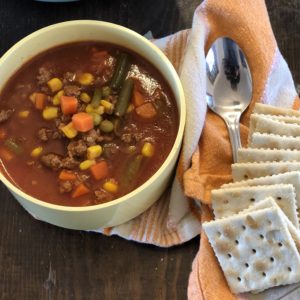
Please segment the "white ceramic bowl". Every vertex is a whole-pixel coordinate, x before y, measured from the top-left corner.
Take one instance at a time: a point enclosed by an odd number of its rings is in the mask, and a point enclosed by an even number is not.
[[[39,219],[58,226],[73,229],[87,230],[113,226],[126,222],[143,212],[153,204],[167,187],[179,154],[184,130],[186,112],[185,101],[182,87],[176,72],[170,62],[160,50],[145,38],[135,32],[124,27],[109,23],[98,21],[81,20],[60,23],[46,27],[31,34],[20,41],[5,53],[0,60],[0,91],[9,78],[26,62],[39,53],[52,47],[69,42],[94,40],[111,43],[128,48],[144,57],[154,65],[162,74],[169,84],[175,96],[179,112],[179,128],[175,143],[169,155],[161,167],[149,180],[132,192],[122,197],[107,203],[85,207],[72,207],[50,204],[30,196],[23,192],[11,183],[4,175],[0,173],[0,179],[8,188],[25,209]]]

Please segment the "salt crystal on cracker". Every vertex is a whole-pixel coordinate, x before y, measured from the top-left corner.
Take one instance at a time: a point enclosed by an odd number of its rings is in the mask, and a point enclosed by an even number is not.
[[[287,217],[298,230],[299,228],[299,220],[297,214],[297,207],[295,197],[295,190],[293,184],[277,184],[279,185],[256,186],[235,187],[212,190],[211,197],[213,211],[216,219],[227,217],[240,212],[254,204],[259,203],[269,197],[274,198],[279,207],[280,207]]]
[[[268,162],[278,161],[276,162],[283,161],[296,161],[300,162],[300,151],[298,150],[273,149],[266,149],[244,148],[239,148],[237,154],[237,162],[239,163],[256,162],[265,162],[270,161]]]
[[[226,218],[204,223],[203,228],[216,255],[232,292],[239,293],[261,290],[280,285],[291,284],[300,281],[300,257],[294,242],[283,218],[279,208],[269,208],[237,215]]]

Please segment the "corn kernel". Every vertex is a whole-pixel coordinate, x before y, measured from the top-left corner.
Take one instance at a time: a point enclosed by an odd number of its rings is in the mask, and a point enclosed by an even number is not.
[[[53,105],[57,106],[60,105],[60,100],[62,95],[64,95],[64,91],[62,90],[60,91],[54,96],[52,101]]]
[[[103,189],[107,191],[108,192],[112,193],[116,193],[118,190],[118,186],[117,182],[116,182],[113,180],[110,180],[106,181],[103,185]]]
[[[23,110],[25,111],[20,111],[18,114],[19,117],[22,118],[27,118],[28,117],[30,112],[27,110]]]
[[[90,104],[89,103],[86,107],[85,111],[88,113],[96,113],[100,115],[102,115],[104,112],[104,108],[103,106],[99,106],[96,108],[95,108]]]
[[[72,122],[71,122],[65,126],[61,128],[61,130],[65,135],[67,137],[70,139],[74,138],[75,136],[76,138],[77,133],[78,133],[76,129],[75,130],[72,124]]]
[[[142,152],[141,150],[143,156],[148,157],[152,157],[154,153],[154,149],[155,150],[153,145],[151,143],[147,142],[145,142],[142,148]]]
[[[81,162],[79,166],[80,169],[82,170],[86,170],[90,168],[91,166],[95,164],[95,161],[93,160],[86,160],[82,162]]]
[[[62,81],[58,78],[54,78],[50,79],[47,83],[47,85],[48,85],[52,92],[56,92],[62,89],[63,85]]]
[[[85,92],[82,92],[80,95],[80,100],[84,102],[85,103],[89,103],[91,101],[91,97]]]
[[[134,109],[134,105],[132,104],[131,103],[128,107],[126,112],[129,113],[133,111]]]
[[[35,92],[33,93],[29,96],[30,101],[34,104],[35,104],[35,100],[36,94]]]
[[[91,146],[87,148],[87,157],[90,161],[91,160],[98,157],[102,154],[103,150],[101,146],[99,145],[93,145],[95,146]]]
[[[44,119],[46,120],[50,120],[56,118],[58,115],[58,108],[56,107],[49,106],[45,107],[42,113]]]
[[[89,85],[93,84],[94,80],[94,76],[90,73],[84,73],[80,75],[78,79],[78,82],[83,85]]]
[[[32,158],[33,157],[37,157],[42,153],[43,149],[40,145],[39,147],[34,148],[31,153]]]
[[[113,112],[114,106],[113,104],[106,100],[102,100],[101,99],[100,104],[103,106],[106,113],[111,114]]]

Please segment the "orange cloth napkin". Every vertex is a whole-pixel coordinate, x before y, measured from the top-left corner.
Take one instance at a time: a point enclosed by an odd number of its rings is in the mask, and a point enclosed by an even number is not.
[[[264,0],[206,0],[195,11],[192,28],[161,39],[153,41],[168,57],[179,74],[183,85],[187,104],[187,122],[181,155],[178,164],[175,179],[163,196],[150,208],[146,212],[126,223],[112,228],[101,229],[97,231],[109,235],[115,234],[130,240],[166,247],[182,243],[199,234],[201,230],[201,222],[213,219],[212,213],[209,207],[211,190],[231,180],[231,172],[232,154],[227,130],[224,123],[218,116],[207,110],[205,95],[206,91],[206,73],[205,54],[214,40],[219,37],[224,36],[230,37],[237,42],[245,54],[252,73],[253,87],[253,95],[250,107],[244,114],[241,120],[241,131],[242,145],[246,143],[249,117],[255,102],[261,102],[279,106],[299,108],[299,103],[290,72],[278,49],[270,24]],[[251,294],[239,295],[233,295],[230,291],[211,247],[203,231],[201,235],[200,249],[193,263],[188,289],[188,296],[190,300],[199,299],[212,300],[251,299]],[[273,289],[253,297],[253,299],[278,299],[288,293],[295,285],[287,287]]]

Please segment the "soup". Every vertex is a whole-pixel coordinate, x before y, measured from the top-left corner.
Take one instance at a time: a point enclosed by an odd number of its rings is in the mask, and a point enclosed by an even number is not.
[[[178,112],[175,100],[167,83],[158,71],[144,59],[135,53],[113,45],[96,42],[77,42],[50,49],[28,61],[6,84],[0,93],[0,155],[3,172],[17,187],[30,195],[47,202],[67,206],[83,206],[104,203],[120,197],[130,192],[148,180],[159,168],[167,157],[173,146],[178,128]]]

